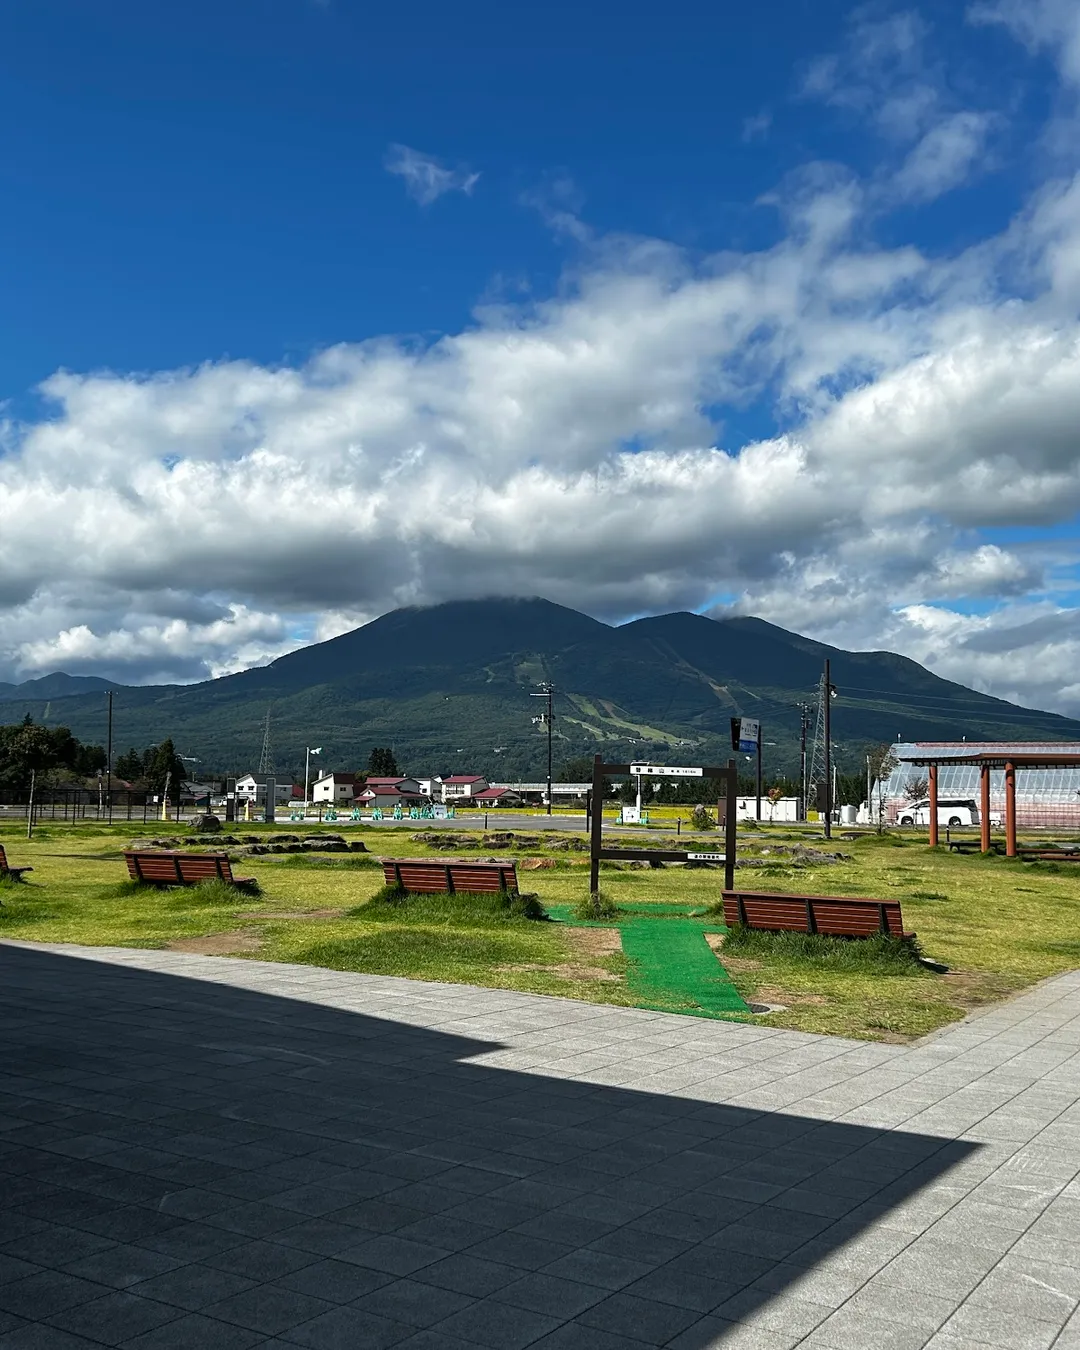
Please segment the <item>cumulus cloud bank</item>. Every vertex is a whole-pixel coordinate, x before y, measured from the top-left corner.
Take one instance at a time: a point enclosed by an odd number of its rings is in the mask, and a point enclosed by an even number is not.
[[[835,165],[809,165],[772,195],[787,229],[770,249],[699,257],[657,239],[589,237],[555,299],[480,309],[468,329],[422,347],[388,338],[330,348],[299,368],[228,361],[150,375],[57,373],[44,386],[53,415],[5,430],[0,468],[0,678],[64,668],[138,680],[191,679],[265,661],[306,638],[330,636],[397,605],[487,594],[540,594],[605,618],[721,603],[845,645],[900,649],[949,676],[1005,696],[1080,714],[1080,631],[1071,600],[1076,559],[1067,542],[1024,542],[1080,511],[1080,177],[1048,181],[1002,234],[947,257],[867,242],[878,189]],[[980,140],[980,123],[920,112],[920,28],[871,34],[907,128],[895,151],[923,199],[954,185]],[[748,444],[725,433],[723,409],[761,403],[767,393],[789,430]],[[835,98],[832,67],[816,75],[817,96]]]

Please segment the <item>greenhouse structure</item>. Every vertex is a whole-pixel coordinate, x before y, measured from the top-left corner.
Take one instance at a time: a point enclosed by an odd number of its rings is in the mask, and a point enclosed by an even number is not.
[[[913,800],[928,796],[931,775],[935,780],[937,802],[968,802],[980,820],[987,802],[991,820],[1005,820],[1009,812],[1011,795],[1016,828],[1080,831],[1080,742],[897,742],[891,749],[896,764],[883,784],[874,788],[874,801],[883,800],[886,819],[893,823]],[[988,793],[983,783],[984,774],[988,781]]]

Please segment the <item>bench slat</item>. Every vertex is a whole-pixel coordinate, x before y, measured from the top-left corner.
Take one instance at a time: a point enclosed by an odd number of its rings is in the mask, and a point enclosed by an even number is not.
[[[8,862],[3,844],[0,844],[0,875],[7,874],[19,879],[23,874],[34,870],[32,866],[22,866],[12,867]]]
[[[385,884],[418,893],[495,892],[505,891],[514,894],[518,891],[516,864],[512,861],[490,862],[426,859],[395,859],[385,858],[380,860],[383,867]]]
[[[801,895],[731,890],[723,893],[725,922],[730,926],[740,924],[752,928],[773,931],[797,931],[838,936],[872,936],[882,932],[898,937],[905,936],[899,901],[868,898]]]
[[[177,851],[154,851],[126,850],[124,855],[131,879],[143,883],[162,885],[194,885],[206,880],[220,879],[229,884],[241,887],[250,885],[254,878],[238,878],[233,873],[230,860],[226,854],[188,854]]]

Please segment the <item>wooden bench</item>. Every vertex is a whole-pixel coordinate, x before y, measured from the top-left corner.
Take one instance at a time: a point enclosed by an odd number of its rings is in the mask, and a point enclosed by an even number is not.
[[[130,878],[138,883],[159,886],[193,886],[205,881],[217,879],[241,889],[253,889],[257,884],[254,878],[242,878],[234,876],[228,855],[221,853],[188,853],[172,850],[126,850],[124,854]]]
[[[1080,862],[1080,849],[1019,849],[1017,856],[1025,862]]]
[[[4,847],[1,843],[0,846],[0,876],[10,876],[17,881],[22,879],[23,874],[34,870],[32,866],[11,867],[8,863]]]
[[[514,860],[488,862],[459,860],[382,858],[381,862],[386,885],[414,893],[499,892],[518,894],[516,867]]]
[[[865,937],[883,934],[899,938],[915,936],[904,932],[900,904],[897,900],[809,895],[792,895],[767,892],[724,890],[723,897],[725,923],[730,927],[740,924],[746,927],[771,931],[793,931],[840,936]]]
[[[947,840],[948,849],[959,854],[980,854],[983,852],[980,840]],[[1004,854],[1005,850],[1005,842],[1000,840],[993,840],[990,846],[989,852],[996,855]]]

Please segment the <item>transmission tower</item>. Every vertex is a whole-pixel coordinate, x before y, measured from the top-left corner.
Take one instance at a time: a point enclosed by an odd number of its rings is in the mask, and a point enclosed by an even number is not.
[[[818,808],[817,788],[824,783],[826,778],[825,725],[825,701],[827,694],[824,676],[822,676],[818,685],[814,734],[810,762],[807,774],[807,800],[814,810]]]
[[[271,714],[272,704],[268,704],[265,720],[263,739],[258,771],[261,776],[271,774],[275,771],[275,767],[271,743]]]

